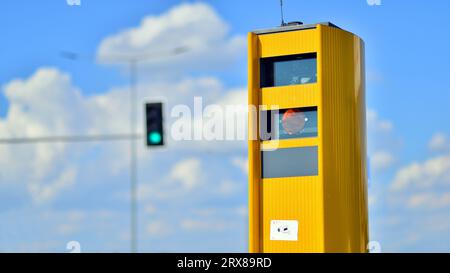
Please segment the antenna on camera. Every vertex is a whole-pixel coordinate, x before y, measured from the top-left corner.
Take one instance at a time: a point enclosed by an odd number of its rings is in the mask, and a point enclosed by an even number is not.
[[[284,20],[283,4],[283,0],[280,0],[280,4],[281,18],[281,26],[285,26],[287,25]]]

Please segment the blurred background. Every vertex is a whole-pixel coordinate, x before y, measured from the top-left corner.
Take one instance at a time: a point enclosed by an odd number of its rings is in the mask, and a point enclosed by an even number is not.
[[[247,33],[252,30],[280,26],[279,0],[242,1],[232,0],[199,1],[149,0],[49,0],[35,1],[3,1],[0,18],[0,252],[67,252],[67,243],[77,241],[83,252],[132,252],[130,226],[130,138],[136,139],[137,163],[137,245],[135,250],[141,252],[247,252],[247,145],[245,141],[174,141],[167,132],[165,148],[149,149],[145,146],[144,102],[159,100],[165,101],[166,131],[176,119],[170,116],[170,110],[178,104],[193,106],[195,96],[202,97],[204,105],[247,105]],[[362,37],[366,44],[368,135],[370,166],[370,240],[379,242],[383,252],[450,252],[450,125],[449,121],[450,79],[450,2],[445,0],[392,0],[310,1],[284,0],[285,20],[309,23],[329,21]],[[136,137],[130,131],[130,78],[136,85],[135,115]],[[121,135],[120,139],[87,139],[78,137]],[[135,70],[130,70],[132,61],[136,62]],[[57,139],[69,136],[74,139]]]

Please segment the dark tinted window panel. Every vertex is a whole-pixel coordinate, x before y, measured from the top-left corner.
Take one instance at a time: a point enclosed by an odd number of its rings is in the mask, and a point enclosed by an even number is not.
[[[260,84],[261,88],[283,86],[317,83],[317,53],[310,53],[308,54],[292,55],[279,57],[263,58],[260,60],[261,82]]]
[[[318,130],[317,107],[309,107],[307,108],[300,108],[282,109],[278,111],[262,111],[260,117],[261,124],[260,125],[261,133],[260,133],[262,140],[282,140],[286,139],[309,138],[318,136]]]
[[[272,151],[262,151],[262,178],[280,178],[293,177],[316,176],[318,175],[318,146],[313,147],[307,147],[283,149],[279,149]]]

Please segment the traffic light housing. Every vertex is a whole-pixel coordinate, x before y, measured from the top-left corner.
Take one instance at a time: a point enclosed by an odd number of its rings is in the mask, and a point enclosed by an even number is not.
[[[163,103],[146,103],[145,107],[146,109],[146,139],[147,147],[160,146],[164,146],[163,113]]]

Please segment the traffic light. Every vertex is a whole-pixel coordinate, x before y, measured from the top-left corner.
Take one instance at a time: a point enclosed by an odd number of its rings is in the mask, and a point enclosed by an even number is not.
[[[163,118],[163,103],[146,103],[146,142],[148,147],[157,146],[164,146]]]

